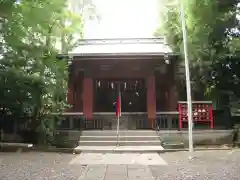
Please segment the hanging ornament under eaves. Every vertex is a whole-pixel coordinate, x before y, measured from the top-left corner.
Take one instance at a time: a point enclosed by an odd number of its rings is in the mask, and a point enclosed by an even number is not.
[[[165,52],[164,57],[165,64],[170,64],[170,60],[168,54],[166,53]]]
[[[111,82],[111,88],[114,89],[114,84],[115,83]]]
[[[99,80],[97,83],[98,87],[101,87],[101,82]]]

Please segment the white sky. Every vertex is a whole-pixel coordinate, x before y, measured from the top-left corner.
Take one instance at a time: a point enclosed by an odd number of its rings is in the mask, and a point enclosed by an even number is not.
[[[94,0],[94,4],[97,6],[97,10],[101,18],[100,22],[94,21],[90,21],[86,22],[85,27],[85,38],[126,38],[130,37],[134,38],[147,37],[153,37],[153,34],[156,29],[159,22],[158,21],[159,12],[158,9],[158,0]]]

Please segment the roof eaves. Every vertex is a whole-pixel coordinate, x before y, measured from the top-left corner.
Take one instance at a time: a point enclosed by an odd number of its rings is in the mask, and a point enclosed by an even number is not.
[[[109,57],[116,56],[167,56],[165,55],[172,56],[176,56],[180,55],[179,53],[175,53],[169,52],[171,53],[164,53],[160,52],[158,53],[72,53],[67,56],[72,57],[86,57],[84,56],[90,57],[107,56],[111,56]]]

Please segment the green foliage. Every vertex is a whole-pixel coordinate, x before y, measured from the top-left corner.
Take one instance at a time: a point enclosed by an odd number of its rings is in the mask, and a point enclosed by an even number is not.
[[[209,0],[191,0],[193,1],[183,0],[185,11],[185,16],[188,38],[188,50],[191,69],[191,76],[194,83],[193,89],[200,89],[204,86],[205,91],[208,95],[220,97],[224,91],[231,95],[231,99],[240,99],[239,93],[240,89],[239,82],[240,75],[238,70],[240,67],[239,50],[240,46],[239,31],[232,31],[238,27],[239,27],[239,22],[236,17],[237,13],[239,13],[237,3],[238,5],[238,0],[221,1]],[[161,16],[161,23],[155,34],[157,36],[162,35],[166,37],[169,44],[175,52],[180,52],[183,58],[183,44],[180,16],[180,5],[175,1],[161,1],[162,5]]]
[[[67,10],[66,0],[21,0],[19,4],[15,1],[0,1],[0,93],[0,108],[1,114],[0,118],[4,118],[4,115],[10,115],[15,117],[16,119],[23,116],[30,117],[31,121],[31,128],[43,133],[43,135],[52,141],[54,136],[54,117],[52,113],[62,112],[68,106],[66,102],[66,95],[68,76],[68,61],[56,59],[58,52],[66,53],[74,47],[82,36],[83,23],[80,15],[72,13]]]
[[[61,18],[58,30],[58,32],[61,37],[61,53],[64,54],[68,53],[69,51],[78,45],[79,40],[81,40],[83,36],[83,32],[82,31],[83,27],[82,18],[78,15],[71,12],[67,10],[65,10]]]

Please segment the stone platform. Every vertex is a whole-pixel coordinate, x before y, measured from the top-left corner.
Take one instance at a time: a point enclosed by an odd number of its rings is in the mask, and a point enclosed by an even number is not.
[[[130,153],[128,152],[135,153],[133,152],[143,153],[160,152],[164,150],[165,149],[161,146],[79,146],[74,149],[74,150],[76,153],[87,152],[98,153],[102,152],[107,153]]]
[[[141,146],[146,146],[145,149],[152,146],[156,146],[157,152],[163,147],[164,148],[188,148],[188,131],[186,130],[176,131],[178,130],[162,130],[158,131],[150,130],[131,130],[125,131],[121,130],[119,134],[119,142],[120,146],[131,147],[135,147],[136,149],[141,151]],[[104,149],[108,151],[122,151],[118,148],[116,148],[117,142],[117,138],[116,131],[112,130],[94,130],[76,131],[64,130],[58,132],[59,139],[59,143],[66,144],[73,148],[72,144],[76,144],[74,147],[79,151],[88,149],[89,150],[93,150],[96,146],[101,151]],[[232,130],[197,130],[193,129],[193,137],[194,145],[219,145],[232,144],[233,137],[232,134]],[[100,147],[105,146],[107,147]]]

